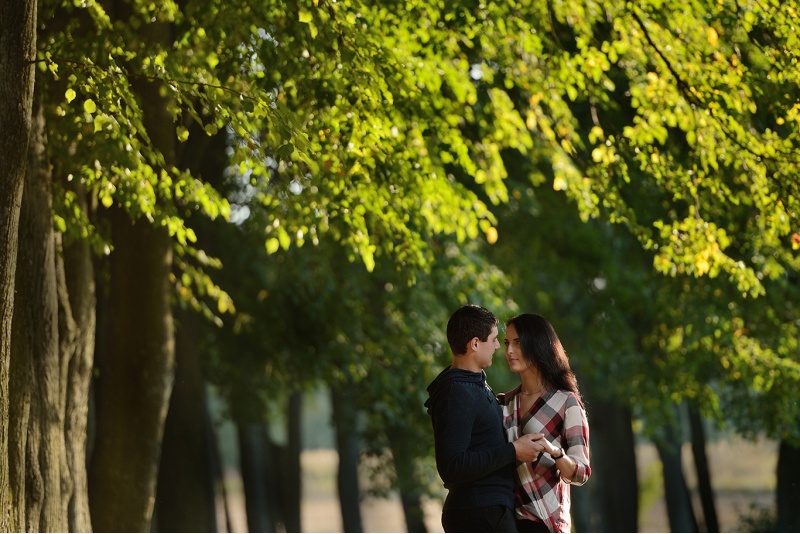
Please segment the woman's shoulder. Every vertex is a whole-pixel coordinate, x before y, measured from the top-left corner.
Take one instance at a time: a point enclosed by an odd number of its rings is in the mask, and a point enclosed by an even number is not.
[[[497,394],[497,398],[498,402],[502,405],[508,405],[518,393],[520,391],[521,385],[519,385],[508,392],[502,393]]]
[[[578,395],[572,391],[568,390],[559,389],[554,391],[551,401],[559,405],[566,407],[578,406],[583,408],[583,404],[582,401]]]

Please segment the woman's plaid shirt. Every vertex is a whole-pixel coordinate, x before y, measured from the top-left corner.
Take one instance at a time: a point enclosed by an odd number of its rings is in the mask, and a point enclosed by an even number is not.
[[[527,414],[520,414],[518,396],[521,386],[507,393],[498,395],[498,399],[503,409],[503,422],[507,440],[513,441],[523,434],[541,433],[557,447],[561,447],[577,464],[577,469],[570,483],[565,482],[550,455],[543,453],[535,462],[518,462],[516,473],[516,514],[518,518],[537,519],[546,524],[551,532],[569,532],[571,527],[570,508],[570,484],[583,485],[591,474],[589,459],[589,428],[585,410],[579,398],[570,391],[550,390],[543,393]]]

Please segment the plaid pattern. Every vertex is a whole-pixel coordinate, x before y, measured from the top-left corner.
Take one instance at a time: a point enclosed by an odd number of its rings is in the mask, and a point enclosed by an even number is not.
[[[576,485],[584,485],[591,473],[589,461],[589,429],[585,410],[581,402],[572,392],[560,390],[548,390],[535,402],[528,413],[520,415],[518,397],[521,385],[508,393],[499,395],[498,399],[503,409],[503,423],[508,441],[514,441],[523,434],[541,433],[557,447],[561,447],[577,464],[577,469],[570,483]],[[538,460],[529,463],[519,462],[516,471],[516,514],[518,518],[543,521],[551,532],[569,532],[571,527],[570,507],[571,509],[570,484],[562,480],[554,460],[547,454],[541,454]]]

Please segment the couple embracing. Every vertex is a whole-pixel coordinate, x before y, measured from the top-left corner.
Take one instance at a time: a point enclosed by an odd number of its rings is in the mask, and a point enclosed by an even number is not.
[[[520,376],[520,385],[507,393],[496,396],[486,381],[485,369],[491,365],[494,353],[500,347],[498,318],[489,310],[475,305],[465,305],[452,314],[447,325],[447,337],[454,360],[428,387],[429,397],[425,404],[433,424],[437,469],[448,491],[442,511],[442,524],[445,532],[570,532],[570,485],[584,485],[591,473],[589,462],[589,429],[585,409],[568,358],[552,325],[540,315],[525,313],[508,320],[505,326],[505,354],[510,370]]]

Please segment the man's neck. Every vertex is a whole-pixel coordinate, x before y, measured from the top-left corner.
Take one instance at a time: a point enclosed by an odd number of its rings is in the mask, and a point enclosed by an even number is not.
[[[451,365],[451,369],[459,369],[479,373],[483,370],[474,360],[470,358],[466,355],[462,355],[454,357]]]

